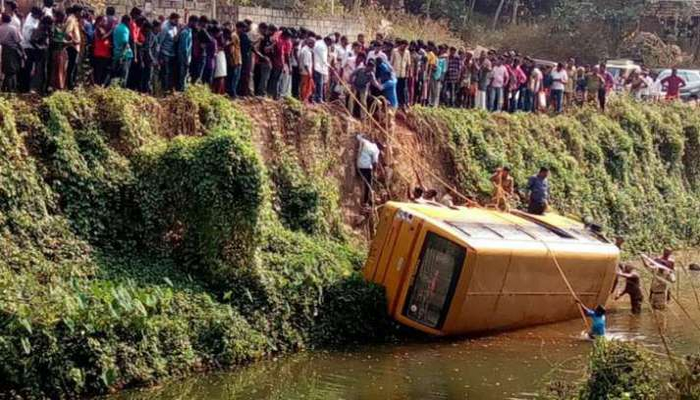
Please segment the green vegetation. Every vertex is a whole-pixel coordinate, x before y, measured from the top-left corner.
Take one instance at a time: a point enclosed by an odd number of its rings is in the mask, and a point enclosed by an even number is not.
[[[698,142],[700,118],[695,109],[679,104],[639,104],[627,99],[613,101],[607,115],[590,108],[577,109],[568,114],[554,117],[540,116],[535,118],[527,114],[506,115],[447,109],[414,109],[408,120],[421,134],[433,137],[447,162],[451,163],[456,183],[463,192],[487,198],[491,192],[490,174],[499,166],[510,165],[518,188],[524,189],[528,177],[536,172],[540,166],[547,166],[552,170],[551,185],[554,206],[560,213],[583,217],[589,216],[604,226],[610,235],[617,234],[627,236],[629,251],[656,249],[663,245],[692,246],[700,244],[700,191],[700,156]]]
[[[162,101],[114,88],[58,93],[35,104],[0,99],[0,392],[25,397],[53,397],[97,394],[127,386],[150,384],[195,370],[233,366],[274,353],[323,344],[382,338],[389,325],[384,316],[383,291],[357,278],[362,254],[339,235],[329,238],[319,221],[338,208],[335,196],[326,196],[324,184],[295,169],[281,180],[265,168],[253,146],[251,124],[234,104],[197,86],[186,93]],[[275,211],[277,199],[282,199],[282,210]]]
[[[342,179],[343,130],[326,110],[304,111],[299,103],[288,99],[281,105],[283,125],[264,140],[266,149],[255,149],[253,125],[237,105],[198,86],[185,93],[159,100],[114,88],[55,94],[36,103],[0,99],[0,392],[27,397],[90,396],[133,385],[146,385],[198,370],[234,366],[276,353],[318,346],[386,339],[390,334],[382,291],[358,276],[364,254],[342,225],[338,179]],[[421,136],[434,142],[462,191],[486,198],[492,189],[488,178],[492,170],[503,163],[512,166],[519,186],[543,163],[551,167],[555,207],[563,213],[590,215],[613,232],[628,236],[631,249],[647,249],[666,244],[696,245],[700,236],[700,116],[683,105],[641,105],[624,99],[613,103],[607,116],[587,108],[562,116],[499,115],[461,110],[416,108],[407,118]],[[697,381],[697,359],[688,359],[688,373],[672,375],[671,384],[685,394]],[[620,375],[620,385],[633,379],[646,380],[645,369],[637,374]],[[270,151],[274,156],[264,164],[258,151]],[[603,359],[616,348],[608,347],[592,360]],[[615,357],[635,357],[622,348]],[[587,386],[593,399],[599,387]]]
[[[638,344],[614,340],[598,339],[593,346],[583,378],[571,380],[557,380],[550,381],[540,397],[544,399],[561,400],[618,400],[635,399],[646,400],[679,399],[698,399],[700,394],[699,364],[697,356],[689,356],[684,359],[672,358],[671,362],[664,363],[659,360],[657,355]]]

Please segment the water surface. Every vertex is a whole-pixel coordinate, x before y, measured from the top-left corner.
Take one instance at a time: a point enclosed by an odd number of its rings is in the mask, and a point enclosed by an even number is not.
[[[579,319],[566,322],[536,327],[480,338],[463,338],[429,342],[366,346],[334,351],[311,351],[264,361],[231,372],[195,376],[182,381],[169,383],[160,388],[122,393],[112,400],[239,399],[317,399],[321,400],[402,399],[531,399],[542,386],[547,374],[556,367],[567,371],[565,376],[582,376],[591,342],[582,339],[583,322]],[[663,352],[659,329],[667,336],[673,351],[678,354],[697,352],[700,347],[700,332],[677,304],[657,315],[658,325],[646,302],[642,316],[630,315],[628,299],[610,303],[612,309],[608,316],[608,332],[614,338],[639,342],[659,353]],[[700,273],[682,272],[675,293],[680,293],[681,303],[692,319],[700,323],[700,308],[690,281],[700,291]]]

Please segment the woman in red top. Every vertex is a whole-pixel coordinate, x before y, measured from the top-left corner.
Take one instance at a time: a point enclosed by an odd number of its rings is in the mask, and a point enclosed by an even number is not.
[[[106,18],[102,16],[98,16],[95,22],[96,29],[94,41],[93,62],[93,78],[96,85],[104,86],[109,80],[109,68],[111,61],[112,45],[111,41],[112,31]]]

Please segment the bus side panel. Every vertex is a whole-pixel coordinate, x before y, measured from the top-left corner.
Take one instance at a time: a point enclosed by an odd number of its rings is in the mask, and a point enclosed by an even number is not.
[[[468,265],[472,271],[467,290],[459,307],[455,307],[455,311],[459,310],[459,317],[455,317],[449,333],[460,333],[471,330],[475,327],[487,327],[498,304],[498,294],[502,289],[506,277],[511,256],[511,250],[500,248],[486,250],[480,249],[476,251],[476,257],[468,259],[474,262]]]
[[[461,307],[461,318],[454,333],[480,332],[527,326],[576,318],[579,314],[577,307],[554,262],[552,255],[544,245],[537,243],[522,244],[514,251],[509,263],[495,254],[490,257],[484,257],[484,246],[479,250],[478,261],[474,266],[474,276],[470,284],[466,298]],[[556,259],[579,297],[588,306],[593,307],[606,290],[609,294],[616,257],[612,257],[600,248],[595,249],[587,246],[563,246],[551,245],[552,250],[556,255]],[[508,265],[505,278],[500,272],[504,265]],[[488,249],[488,253],[499,252],[495,249]],[[496,282],[501,282],[501,286],[496,290]]]

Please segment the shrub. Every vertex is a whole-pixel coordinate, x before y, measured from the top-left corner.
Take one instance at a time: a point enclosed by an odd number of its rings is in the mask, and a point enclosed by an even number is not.
[[[642,104],[623,97],[612,102],[607,115],[591,108],[573,109],[567,114],[554,117],[545,116],[488,114],[469,110],[414,108],[409,115],[409,123],[422,135],[433,138],[436,131],[447,133],[437,137],[438,149],[455,166],[454,181],[463,192],[485,199],[490,197],[491,190],[490,175],[496,167],[506,164],[511,167],[517,188],[524,188],[528,177],[542,165],[549,166],[552,172],[552,204],[560,213],[593,218],[607,229],[608,233],[627,236],[628,250],[652,250],[664,245],[694,245],[700,241],[700,218],[695,211],[700,208],[697,192],[698,183],[694,155],[697,139],[694,134],[700,125],[700,121],[690,108],[682,105]]]
[[[238,365],[272,353],[324,343],[323,329],[314,326],[332,318],[323,308],[327,300],[325,293],[353,274],[360,266],[361,254],[343,241],[293,232],[283,227],[272,208],[271,199],[279,197],[252,145],[250,123],[233,103],[198,86],[177,97],[188,105],[185,116],[175,113],[171,118],[184,120],[193,113],[198,118],[190,138],[163,131],[169,126],[145,113],[162,108],[155,100],[119,89],[55,93],[34,107],[20,101],[11,104],[0,99],[0,391],[10,396],[59,398],[101,394],[121,387],[151,384],[196,370]],[[368,314],[346,315],[349,324],[368,327]],[[366,296],[357,288],[357,301],[376,301],[378,297]],[[292,215],[288,222],[299,225],[303,215]],[[299,168],[297,177],[305,182],[310,178]],[[14,110],[23,112],[18,122]]]
[[[583,400],[595,400],[606,399],[610,400],[637,399],[656,399],[661,390],[662,384],[658,379],[659,366],[648,352],[634,343],[598,339],[595,344],[589,362],[589,377],[582,389],[579,397]]]

